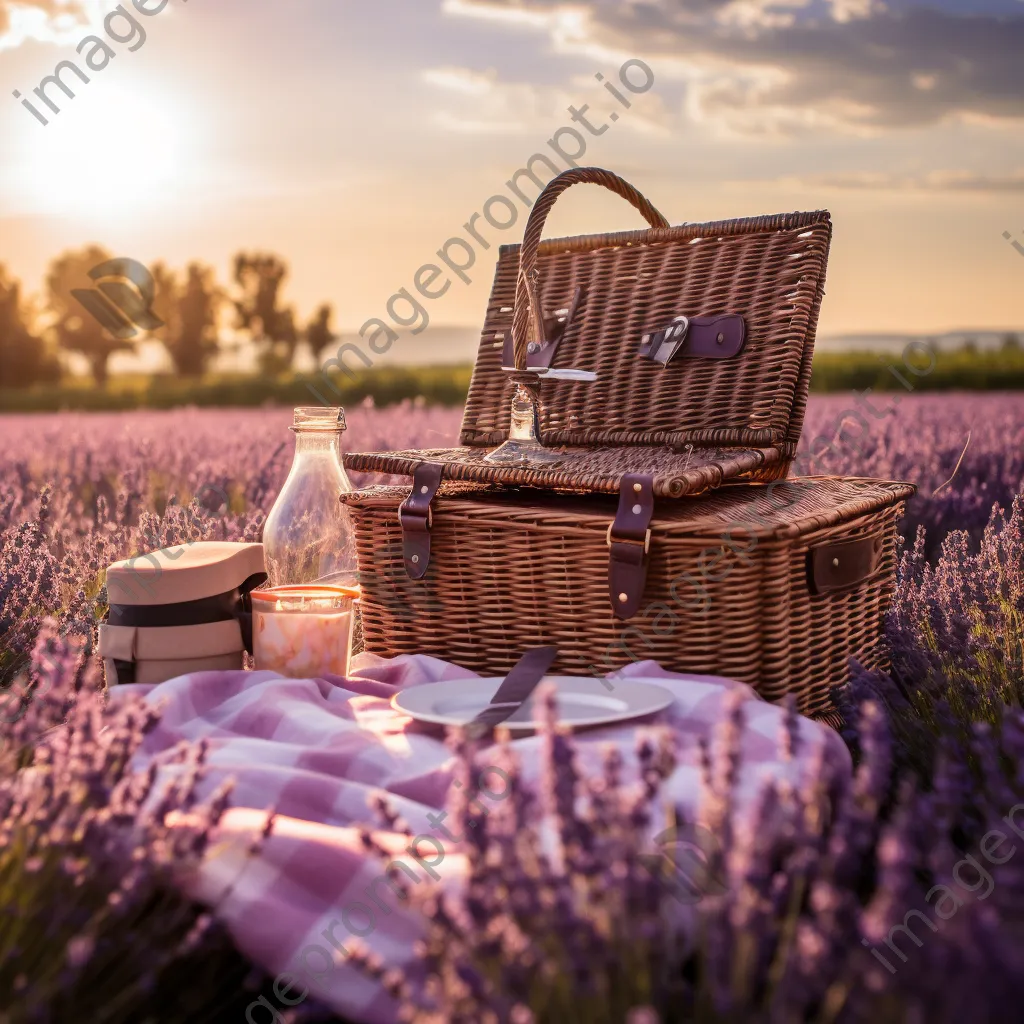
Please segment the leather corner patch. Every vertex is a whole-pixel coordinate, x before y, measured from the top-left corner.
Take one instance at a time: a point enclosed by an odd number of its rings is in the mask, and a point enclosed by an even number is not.
[[[877,571],[884,547],[882,535],[875,535],[855,540],[823,545],[811,548],[808,553],[808,567],[809,585],[812,593],[819,595],[834,592],[855,586],[869,578]]]

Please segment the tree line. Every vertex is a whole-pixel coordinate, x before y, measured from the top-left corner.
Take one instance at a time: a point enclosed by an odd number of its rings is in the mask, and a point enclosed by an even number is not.
[[[109,376],[109,357],[118,352],[133,351],[142,338],[161,341],[178,376],[201,377],[222,347],[223,328],[230,325],[255,346],[261,371],[276,375],[292,367],[299,344],[306,342],[315,357],[337,340],[331,328],[333,313],[330,303],[322,303],[307,322],[301,321],[292,305],[285,303],[284,287],[289,271],[286,261],[273,252],[240,252],[233,258],[231,286],[221,286],[212,267],[195,260],[178,272],[161,261],[149,268],[155,286],[152,312],[164,325],[131,338],[117,337],[92,316],[72,293],[95,286],[88,272],[113,258],[102,246],[90,245],[57,256],[48,267],[41,296],[26,296],[21,285],[0,263],[0,386],[15,388],[59,381],[63,374],[60,352],[76,353],[85,359],[96,384],[103,387]]]

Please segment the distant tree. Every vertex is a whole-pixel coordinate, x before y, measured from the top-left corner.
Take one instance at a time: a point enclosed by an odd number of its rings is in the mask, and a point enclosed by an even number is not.
[[[164,321],[165,326],[153,333],[166,347],[177,373],[182,376],[198,377],[202,375],[219,348],[218,327],[219,313],[226,295],[216,282],[214,269],[193,261],[186,269],[183,282],[174,271],[161,263],[156,264],[152,271],[156,287],[155,313]]]
[[[282,305],[282,287],[288,272],[287,263],[277,255],[266,253],[239,253],[234,260],[234,280],[241,294],[235,301],[238,327],[247,331],[258,348],[261,368],[267,373],[278,373],[291,367],[300,338],[293,307]]]
[[[324,352],[331,348],[337,337],[332,330],[330,324],[333,313],[331,305],[326,303],[321,305],[308,324],[305,331],[305,338],[314,357],[319,359]]]
[[[171,353],[172,339],[180,329],[178,321],[178,295],[180,288],[180,281],[177,273],[162,261],[158,261],[151,269],[155,287],[155,300],[153,306],[154,311],[164,322],[164,327],[154,332],[154,336],[163,343],[173,361],[173,357]]]
[[[30,326],[34,319],[34,310],[22,300],[20,284],[9,275],[5,267],[0,264],[0,386],[18,388],[45,381],[56,381],[60,375],[59,364],[42,339]]]
[[[1020,340],[1016,334],[1011,332],[1003,336],[1001,347],[1003,351],[1018,351],[1021,347]]]
[[[95,283],[89,276],[89,270],[112,259],[110,254],[100,246],[90,245],[80,250],[66,252],[52,262],[46,278],[46,304],[54,319],[52,330],[58,345],[65,350],[81,353],[89,363],[93,377],[100,387],[108,380],[108,359],[115,352],[135,350],[135,340],[126,338],[117,338],[94,318],[71,293],[75,289],[93,290]]]
[[[975,356],[978,352],[978,347],[977,340],[972,337],[968,337],[964,342],[962,347],[964,352]]]

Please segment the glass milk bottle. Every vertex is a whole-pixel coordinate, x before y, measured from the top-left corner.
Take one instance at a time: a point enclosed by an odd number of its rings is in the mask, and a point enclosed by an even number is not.
[[[265,523],[263,535],[269,586],[278,586],[315,583],[355,587],[358,579],[354,534],[348,509],[339,502],[340,495],[353,489],[341,462],[341,436],[346,427],[344,409],[337,407],[295,408],[292,429],[296,439],[294,461],[286,481]]]

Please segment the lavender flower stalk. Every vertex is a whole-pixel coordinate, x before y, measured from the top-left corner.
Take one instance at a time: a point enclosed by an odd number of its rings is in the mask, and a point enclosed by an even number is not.
[[[16,721],[0,724],[5,753],[0,779],[0,1016],[10,1024],[80,1020],[119,1024],[147,1019],[216,1021],[243,996],[243,985],[253,969],[234,949],[212,913],[193,905],[178,892],[177,879],[197,865],[228,798],[224,786],[200,804],[195,795],[205,756],[205,747],[182,748],[176,781],[160,787],[154,769],[135,776],[129,769],[132,756],[157,715],[139,700],[111,712],[99,687],[97,666],[82,662],[79,649],[56,637],[54,623],[44,623],[36,653],[47,657],[29,666],[24,712]],[[168,824],[174,811],[189,812],[193,824]]]

